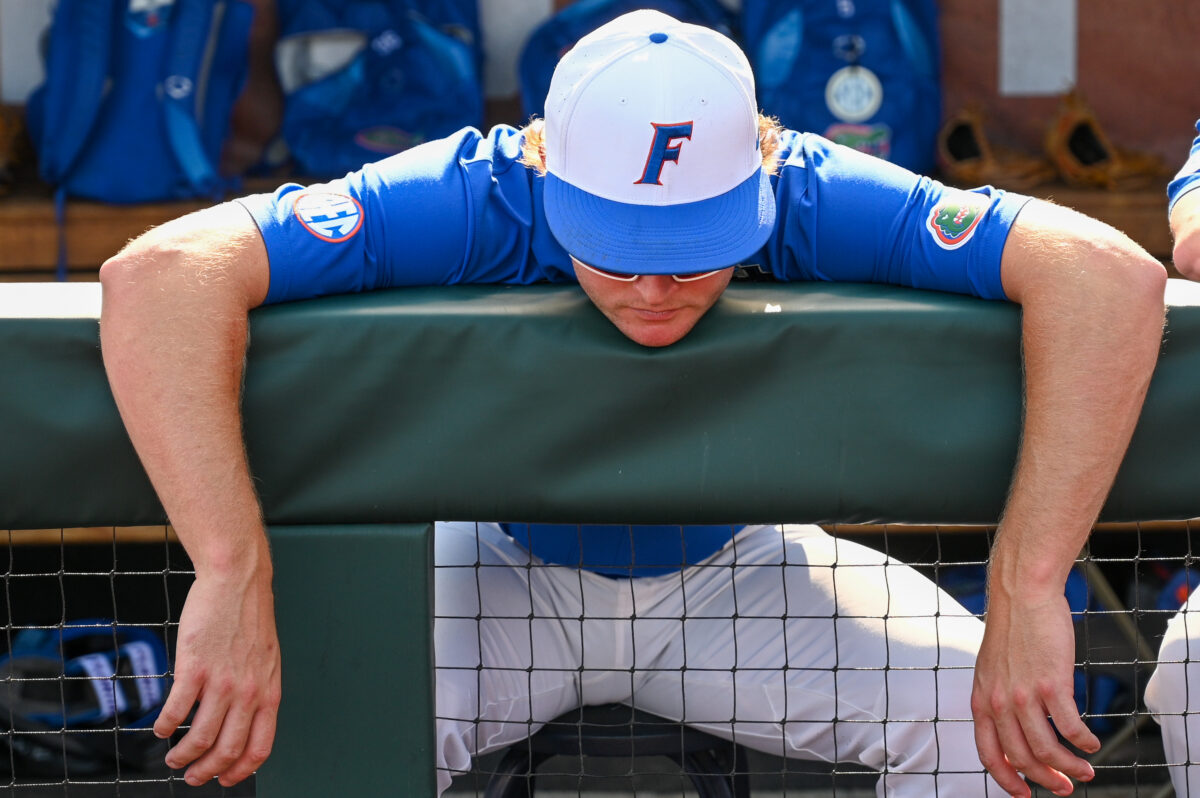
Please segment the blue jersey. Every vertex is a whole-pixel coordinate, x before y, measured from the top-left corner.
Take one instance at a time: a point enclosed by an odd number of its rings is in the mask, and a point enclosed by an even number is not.
[[[1189,191],[1200,187],[1200,135],[1198,135],[1193,142],[1189,158],[1168,186],[1169,212],[1181,196]],[[1200,134],[1200,120],[1198,120],[1196,126],[1198,134]]]
[[[366,166],[344,178],[316,186],[285,185],[275,192],[241,199],[262,232],[271,265],[268,303],[401,286],[494,283],[518,284],[575,282],[569,256],[549,231],[542,208],[543,178],[520,162],[521,131],[499,125],[487,137],[470,128]],[[764,248],[747,260],[780,280],[878,282],[1004,300],[1000,274],[1001,253],[1010,227],[1027,198],[987,187],[970,191],[955,189],[811,134],[784,133],[778,173],[773,179],[777,205],[776,227]],[[580,526],[508,524],[505,530],[543,560],[609,573],[640,576],[667,573],[707,558],[729,541],[737,527]]]

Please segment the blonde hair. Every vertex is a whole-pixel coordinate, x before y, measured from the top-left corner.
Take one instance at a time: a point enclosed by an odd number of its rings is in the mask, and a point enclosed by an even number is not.
[[[533,169],[541,176],[546,173],[545,152],[544,119],[536,118],[530,121],[523,130],[522,154],[520,162],[526,166]],[[763,168],[769,174],[774,174],[779,166],[776,155],[780,142],[782,127],[776,118],[758,113],[758,136]]]

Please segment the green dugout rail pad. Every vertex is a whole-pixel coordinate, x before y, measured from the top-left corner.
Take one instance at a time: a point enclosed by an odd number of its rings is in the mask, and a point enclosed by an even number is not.
[[[1009,304],[876,285],[735,285],[685,341],[663,349],[646,349],[624,339],[574,287],[459,287],[381,292],[268,307],[254,312],[244,408],[248,445],[268,521],[274,524],[377,524],[445,519],[574,522],[871,522],[988,523],[997,520],[1015,457],[1021,417],[1019,308]],[[0,429],[4,527],[161,523],[162,512],[124,433],[104,378],[98,343],[99,286],[15,284],[0,288]],[[1172,280],[1167,334],[1145,411],[1102,518],[1107,521],[1200,516],[1200,285]]]
[[[271,527],[269,531],[276,572],[276,613],[283,665],[283,693],[274,752],[257,776],[256,798],[320,798],[338,796],[436,795],[432,637],[432,524],[413,525]]]

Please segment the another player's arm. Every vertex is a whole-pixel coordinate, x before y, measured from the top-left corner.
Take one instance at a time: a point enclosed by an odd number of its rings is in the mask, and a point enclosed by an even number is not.
[[[1169,220],[1174,240],[1173,258],[1175,267],[1184,277],[1200,281],[1200,135],[1193,142],[1188,159],[1168,186]],[[1196,129],[1200,133],[1200,120]]]
[[[1200,280],[1200,186],[1179,197],[1172,207],[1169,219],[1174,240],[1173,259],[1175,267],[1183,276],[1193,280]]]
[[[167,755],[167,764],[176,768],[188,766],[186,781],[197,785],[217,776],[227,786],[245,778],[265,760],[272,746],[280,691],[280,662],[275,626],[268,545],[243,446],[239,405],[247,334],[247,310],[262,303],[268,287],[267,255],[257,228],[243,207],[229,203],[178,219],[143,235],[102,266],[103,302],[101,337],[105,366],[123,421],[168,515],[195,566],[196,576],[183,608],[176,650],[175,683],[154,729],[160,737],[171,734],[199,701],[190,730]]]
[[[1065,796],[1073,788],[1067,776],[1088,781],[1092,768],[1058,742],[1047,716],[1067,739],[1086,752],[1098,751],[1099,741],[1080,720],[1073,699],[1074,632],[1064,593],[1065,579],[1100,510],[1134,429],[1160,346],[1164,311],[1165,269],[1119,231],[1067,209],[1034,200],[1021,212],[1007,240],[1002,261],[1002,281],[1008,297],[1022,305],[1025,401],[1023,436],[1017,469],[991,557],[987,625],[977,665],[972,701],[980,759],[1000,784],[1013,795],[1030,795],[1017,771]]]

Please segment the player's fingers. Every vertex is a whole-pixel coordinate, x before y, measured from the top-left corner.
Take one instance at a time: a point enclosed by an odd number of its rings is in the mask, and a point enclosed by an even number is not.
[[[229,691],[206,689],[203,695],[189,730],[183,737],[166,755],[166,764],[173,769],[183,768],[195,761],[209,750],[217,740],[229,708]]]
[[[242,756],[220,776],[219,781],[222,786],[227,787],[233,786],[248,777],[263,764],[271,752],[276,729],[277,715],[277,703],[273,706],[261,708],[254,717]]]
[[[1088,727],[1081,718],[1076,705],[1072,697],[1064,695],[1056,695],[1049,698],[1047,704],[1055,726],[1060,734],[1078,748],[1090,754],[1095,753],[1101,748],[1101,743],[1098,738]]]
[[[1025,700],[1016,702],[1018,717],[1024,737],[1037,761],[1065,775],[1086,781],[1094,778],[1094,772],[1088,762],[1076,756],[1062,744],[1048,718],[1050,703],[1055,700],[1056,692],[1048,683],[1034,691],[1032,695],[1023,693]],[[1055,704],[1060,712],[1065,710],[1061,704]],[[1077,717],[1072,700],[1072,713]]]
[[[243,755],[253,718],[256,695],[248,692],[240,696],[235,695],[222,721],[217,738],[210,747],[191,764],[185,775],[186,782],[193,785],[200,785],[222,774]]]
[[[183,678],[177,674],[176,679],[172,685],[167,698],[153,726],[153,730],[156,736],[164,739],[173,734],[186,719],[196,701],[199,691],[199,685],[197,680]]]
[[[1008,761],[1001,748],[995,728],[990,717],[976,713],[974,728],[975,740],[981,763],[1001,788],[1014,797],[1029,798],[1031,792],[1017,771]]]
[[[1016,715],[1009,712],[997,712],[993,715],[1001,747],[1012,766],[1029,778],[1045,787],[1058,795],[1068,795],[1073,789],[1072,783],[1066,775],[1043,762],[1034,752],[1026,736],[1026,730]],[[1043,718],[1042,722],[1049,733],[1049,722]]]
[[[1094,773],[1089,763],[1075,755],[1060,743],[1048,718],[1041,713],[1023,717],[1019,719],[1025,741],[1036,764],[1032,768],[1025,770],[1026,775],[1060,795],[1069,794],[1074,787],[1068,779],[1072,777],[1086,781],[1094,777]],[[1034,773],[1041,772],[1039,766],[1047,768],[1049,782]]]

